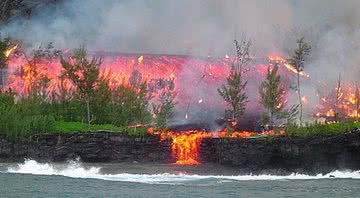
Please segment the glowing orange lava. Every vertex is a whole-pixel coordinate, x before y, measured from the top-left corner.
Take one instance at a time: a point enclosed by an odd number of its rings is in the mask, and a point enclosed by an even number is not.
[[[170,138],[172,142],[172,154],[176,160],[175,165],[197,165],[201,164],[199,157],[199,153],[201,145],[203,138],[247,138],[257,136],[276,135],[274,131],[266,131],[261,133],[242,131],[238,132],[228,133],[224,131],[220,132],[214,132],[192,131],[185,131],[180,133],[170,132],[165,133],[163,132],[159,132],[162,140]],[[281,130],[279,135],[283,135],[286,133]],[[153,133],[152,129],[148,132]]]

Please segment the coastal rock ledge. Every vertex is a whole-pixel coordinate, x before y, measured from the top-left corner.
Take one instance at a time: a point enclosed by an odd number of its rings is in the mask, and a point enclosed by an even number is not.
[[[360,130],[357,129],[350,132],[338,135],[328,136],[296,137],[244,138],[240,139],[232,138],[204,138],[200,146],[199,155],[201,163],[211,163],[234,167],[253,172],[265,170],[280,170],[292,172],[321,173],[326,173],[335,170],[342,170],[346,169],[355,170],[360,170]],[[175,158],[171,152],[171,140],[160,141],[160,136],[156,135],[146,135],[142,137],[134,137],[106,131],[95,131],[97,132],[77,133],[56,135],[54,134],[45,134],[32,137],[32,141],[25,143],[13,143],[5,139],[0,137],[0,161],[4,162],[15,161],[20,161],[29,158],[40,161],[52,161],[59,162],[79,158],[85,162],[109,162],[113,163],[120,162],[163,163],[170,163],[175,162]]]

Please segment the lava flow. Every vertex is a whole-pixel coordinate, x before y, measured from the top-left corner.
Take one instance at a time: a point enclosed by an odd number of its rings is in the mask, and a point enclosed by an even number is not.
[[[176,164],[181,165],[196,165],[200,164],[198,157],[201,141],[206,134],[203,132],[186,132],[188,133],[176,134],[172,134],[172,153],[177,159]]]
[[[160,133],[162,140],[170,138],[172,142],[171,148],[172,150],[172,154],[177,161],[174,163],[177,165],[197,165],[201,164],[199,157],[199,153],[201,144],[203,138],[247,138],[257,136],[276,135],[274,131],[267,131],[260,133],[243,131],[239,132],[228,133],[224,131],[222,132],[214,132],[192,131],[186,131],[179,133],[172,132],[166,133]],[[280,131],[279,135],[284,135],[285,133],[284,131]]]

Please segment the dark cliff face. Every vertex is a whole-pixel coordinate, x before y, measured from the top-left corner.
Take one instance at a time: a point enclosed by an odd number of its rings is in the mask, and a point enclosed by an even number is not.
[[[44,161],[66,161],[66,160],[79,158],[85,162],[154,162],[167,163],[172,161],[170,150],[171,143],[168,141],[164,141],[160,142],[160,137],[153,135],[147,135],[143,137],[136,137],[123,135],[119,133],[107,132],[65,134],[63,135],[42,135],[37,137],[33,137],[32,143],[20,144],[16,144],[10,143],[0,138],[0,159],[5,160],[18,161],[27,158]]]
[[[250,139],[204,139],[201,146],[200,156],[204,162],[212,162],[234,166],[253,171],[259,171],[269,169],[280,169],[291,172],[320,173],[327,173],[336,170],[342,170],[347,169],[356,170],[360,170],[360,130],[355,130],[349,133],[333,136],[320,136],[301,138],[277,137],[272,138]]]
[[[360,170],[360,130],[355,130],[349,133],[333,136],[320,136],[301,138],[295,138],[283,137],[248,139],[214,138],[206,138],[202,141],[199,155],[202,163],[213,163],[235,167],[244,172],[263,172],[269,170],[280,170],[280,172],[297,172],[314,174],[317,173],[326,173],[336,170],[342,170],[347,169],[356,170]],[[147,135],[143,137],[134,137],[122,135],[118,133],[107,132],[80,133],[59,135],[43,135],[33,137],[32,143],[18,144],[11,143],[5,140],[0,138],[0,161],[20,161],[25,158],[29,158],[41,161],[64,161],[78,158],[85,162],[140,162],[171,163],[175,161],[174,157],[171,153],[171,142],[167,140],[161,142],[159,136],[155,135]]]

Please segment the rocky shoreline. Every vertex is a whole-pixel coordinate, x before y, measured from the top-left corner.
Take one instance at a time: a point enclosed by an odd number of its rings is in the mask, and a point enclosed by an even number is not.
[[[319,173],[327,173],[336,170],[360,170],[360,130],[356,129],[348,133],[330,136],[319,136],[299,138],[281,137],[240,139],[224,138],[203,138],[200,148],[199,156],[202,163],[217,164],[240,169],[244,172],[262,172],[268,170],[279,170],[282,172],[297,172],[314,174]],[[160,136],[156,135],[148,135],[141,137],[134,137],[106,131],[99,131],[95,132],[64,134],[58,135],[53,134],[33,136],[31,143],[12,143],[0,137],[0,162],[14,162],[22,161],[26,158],[42,161],[62,162],[68,160],[79,158],[82,162],[111,163],[129,162],[146,163],[173,163],[176,159],[171,152],[171,140],[160,141]]]

